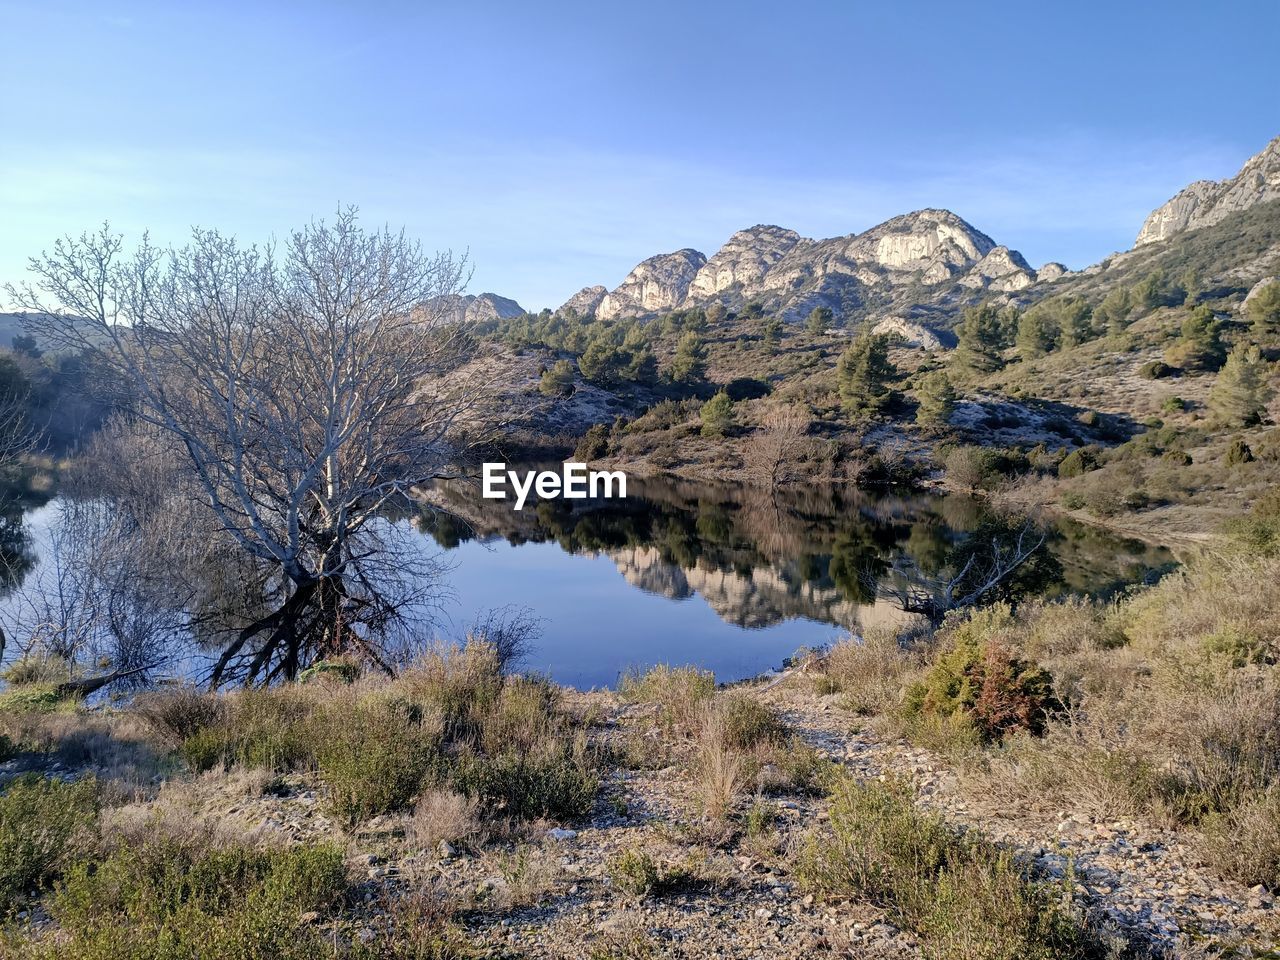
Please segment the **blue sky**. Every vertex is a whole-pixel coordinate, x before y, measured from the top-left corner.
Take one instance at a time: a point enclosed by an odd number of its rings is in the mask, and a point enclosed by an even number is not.
[[[0,1],[0,284],[21,278],[26,258],[59,236],[109,220],[124,232],[180,242],[193,223],[260,239],[352,203],[368,221],[406,227],[429,246],[468,250],[474,267],[471,291],[494,290],[533,308],[556,305],[584,284],[616,285],[642,257],[690,245],[711,254],[735,229],[766,221],[820,237],[860,231],[896,214],[927,206],[948,207],[1037,264],[1054,258],[1077,268],[1130,245],[1146,213],[1193,179],[1227,177],[1280,131],[1280,4],[1272,2],[1011,4],[809,2],[463,3],[73,3]]]

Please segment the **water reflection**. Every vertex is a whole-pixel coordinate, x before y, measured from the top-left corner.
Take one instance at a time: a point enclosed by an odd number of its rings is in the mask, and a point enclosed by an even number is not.
[[[766,491],[677,480],[632,478],[626,500],[549,500],[518,512],[506,501],[482,500],[471,484],[440,484],[429,493],[432,503],[445,511],[424,511],[414,522],[447,550],[473,540],[510,545],[552,542],[568,554],[607,557],[632,587],[674,600],[701,596],[724,622],[744,628],[763,628],[798,617],[855,630],[900,618],[877,589],[896,560],[907,558],[922,571],[937,571],[962,550],[975,530],[990,531],[997,520],[983,503],[966,497],[919,494],[882,494],[828,487],[800,487]],[[1050,529],[1046,555],[1016,584],[1017,591],[1052,596],[1070,592],[1104,595],[1169,568],[1174,562],[1168,551],[1068,522]]]

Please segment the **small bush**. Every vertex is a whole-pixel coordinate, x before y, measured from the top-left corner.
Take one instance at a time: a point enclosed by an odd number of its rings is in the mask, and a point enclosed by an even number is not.
[[[723,734],[725,742],[730,748],[745,750],[766,743],[779,743],[786,739],[786,729],[777,712],[745,693],[733,692],[724,696],[717,705],[723,716]]]
[[[940,654],[922,679],[908,688],[903,711],[909,720],[926,719],[973,727],[985,740],[994,741],[1011,731],[1020,729],[1042,735],[1048,716],[1062,707],[1054,696],[1052,678],[1048,672],[1013,655],[995,635],[1012,624],[1008,606],[999,605],[970,615],[970,619],[952,628],[952,646]]]
[[[469,795],[482,797],[497,803],[502,810],[519,817],[578,817],[590,812],[600,785],[599,763],[582,735],[572,738],[563,734],[546,738],[531,750],[509,749],[494,755],[470,751],[462,753],[455,762],[453,772],[456,786]]]
[[[1068,454],[1061,462],[1058,467],[1058,477],[1063,478],[1070,478],[1080,476],[1097,468],[1099,463],[1096,451],[1089,447],[1081,447]]]
[[[406,832],[409,843],[416,849],[436,852],[442,843],[457,844],[472,841],[480,835],[482,829],[478,818],[479,806],[477,799],[444,788],[428,788],[422,793],[406,826]]]
[[[0,695],[0,711],[14,713],[44,713],[75,707],[76,700],[60,695],[54,686],[41,684],[33,684],[13,687]]]
[[[847,775],[840,778],[832,793],[828,831],[813,836],[801,859],[799,873],[802,885],[818,894],[863,897],[884,907],[921,936],[925,955],[943,960],[1024,960],[1060,960],[1101,956],[1101,948],[1070,907],[1069,892],[1025,876],[1009,856],[981,837],[954,835],[939,816],[916,808],[910,789],[901,783],[859,783]]]
[[[637,897],[647,896],[659,883],[659,874],[657,866],[651,855],[636,849],[628,849],[609,861],[607,865],[607,873],[614,888],[625,894]]]
[[[1166,378],[1173,375],[1177,372],[1175,368],[1164,362],[1156,360],[1145,363],[1139,368],[1139,375],[1146,379],[1156,380]]]
[[[316,761],[321,776],[329,790],[330,804],[336,815],[353,824],[368,817],[409,807],[432,769],[440,747],[440,730],[423,723],[406,701],[380,697],[364,697],[352,703],[340,700],[318,715],[314,729]]]
[[[97,785],[91,778],[71,783],[28,775],[12,782],[0,795],[0,917],[17,907],[25,895],[45,887],[88,850],[96,833],[98,810]]]
[[[100,863],[84,863],[71,870],[48,906],[64,932],[53,951],[34,945],[29,956],[69,960],[105,960],[121,956],[141,960],[234,960],[309,960],[324,955],[322,934],[298,927],[298,917],[307,911],[327,911],[338,903],[348,889],[342,852],[335,846],[307,846],[268,850],[159,835],[144,841],[119,847]]]
[[[182,742],[181,754],[194,769],[201,771],[221,766],[225,769],[237,764],[280,772],[309,768],[314,762],[314,742],[307,728],[308,721],[315,707],[314,697],[295,685],[268,689],[248,689],[220,698],[222,703],[202,708],[197,706],[199,694],[180,695],[170,706],[163,705],[149,715],[152,723],[176,724],[174,731],[188,723],[195,728]],[[184,709],[192,711],[184,718],[178,716]],[[168,713],[162,720],[159,713]]]
[[[1248,886],[1262,884],[1274,892],[1280,892],[1280,789],[1274,788],[1225,813],[1208,817],[1203,825],[1205,837],[1204,852],[1209,863],[1225,876]]]
[[[1186,402],[1183,398],[1176,396],[1172,396],[1167,398],[1161,403],[1161,411],[1168,413],[1180,412],[1186,410],[1187,406]]]
[[[220,726],[226,718],[225,700],[214,694],[206,693],[185,685],[164,691],[142,694],[135,699],[133,710],[153,732],[170,746],[180,747],[188,740],[199,735],[206,729]]]
[[[623,701],[650,704],[656,706],[659,721],[665,728],[687,734],[691,733],[697,728],[699,707],[714,696],[716,687],[714,674],[691,666],[675,668],[660,663],[644,673],[626,671],[619,679],[618,692]]]
[[[1253,462],[1254,456],[1251,448],[1243,438],[1235,437],[1229,445],[1225,456],[1226,464],[1233,466]]]

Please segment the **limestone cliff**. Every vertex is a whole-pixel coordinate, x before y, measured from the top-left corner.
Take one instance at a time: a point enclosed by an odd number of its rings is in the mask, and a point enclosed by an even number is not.
[[[452,319],[469,323],[480,323],[519,316],[525,312],[523,307],[515,301],[492,293],[482,293],[478,295],[451,296],[442,303],[442,314]]]
[[[704,254],[692,249],[686,248],[673,253],[656,255],[640,263],[630,272],[621,285],[603,297],[596,309],[597,318],[608,319],[622,315],[634,315],[647,314],[675,308],[682,303],[697,273],[708,262]]]
[[[990,292],[1003,293],[1019,290],[1035,282],[1036,274],[1019,253],[997,243],[949,210],[927,209],[896,217],[861,233],[820,240],[804,238],[794,231],[773,225],[759,225],[736,232],[709,260],[690,248],[651,258],[638,265],[617,288],[603,296],[595,308],[597,317],[638,316],[720,302],[734,310],[753,300],[789,320],[800,320],[817,305],[831,308],[839,317],[860,316],[873,318],[975,301]],[[584,290],[568,303],[581,312],[589,301]]]
[[[1280,199],[1280,137],[1276,137],[1259,153],[1248,160],[1236,176],[1222,181],[1195,181],[1148,216],[1135,240],[1137,246],[1160,241],[1181,232],[1218,223],[1231,214],[1263,202]]]
[[[582,316],[594,314],[602,301],[609,292],[603,285],[587,286],[576,293],[558,308],[557,312],[563,314],[572,313]]]

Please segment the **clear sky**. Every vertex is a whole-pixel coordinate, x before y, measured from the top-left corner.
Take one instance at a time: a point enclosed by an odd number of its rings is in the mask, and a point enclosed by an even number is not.
[[[105,219],[130,234],[147,227],[163,242],[181,241],[190,225],[216,226],[256,240],[354,203],[368,221],[406,227],[429,246],[468,250],[475,268],[470,290],[500,292],[533,309],[557,305],[582,285],[615,285],[643,257],[691,245],[710,254],[736,229],[764,221],[819,237],[855,232],[913,208],[948,207],[1037,265],[1052,258],[1077,268],[1130,245],[1146,213],[1193,179],[1227,177],[1280,131],[1280,2],[1112,2],[1100,3],[812,2],[528,2],[77,2],[0,0],[0,283],[20,279],[26,259],[64,232],[78,232]]]

